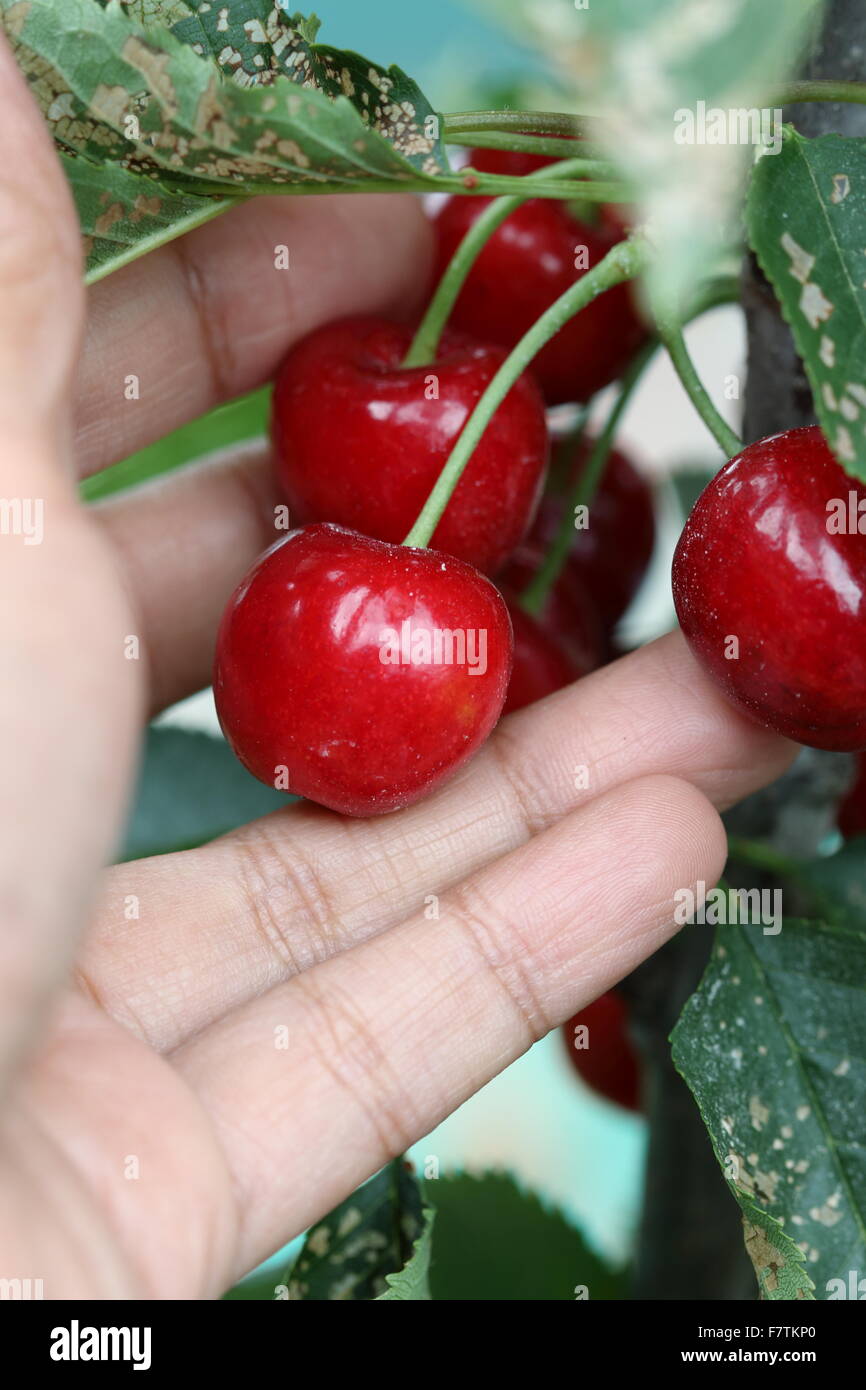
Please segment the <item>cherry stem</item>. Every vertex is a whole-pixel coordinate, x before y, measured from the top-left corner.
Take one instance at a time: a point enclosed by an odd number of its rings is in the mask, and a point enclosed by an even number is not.
[[[866,84],[862,83],[838,80],[816,80],[792,81],[770,91],[764,98],[767,104],[782,106],[799,103],[812,102],[835,102],[861,104],[866,104]]]
[[[697,412],[727,458],[731,458],[741,451],[743,443],[723,418],[713,403],[701,381],[685,343],[682,326],[666,318],[657,318],[657,327],[659,336],[667,351],[679,378]]]
[[[578,138],[540,136],[502,131],[466,131],[447,135],[447,144],[457,146],[468,146],[483,149],[502,150],[563,158],[571,156],[603,161],[608,160],[608,152],[601,146],[588,143]]]
[[[574,514],[577,507],[591,503],[604,471],[618,424],[635,387],[660,344],[654,337],[633,360],[622,380],[619,392],[601,432],[596,440],[585,468],[581,472],[565,507],[557,533],[542,565],[519,598],[520,606],[532,616],[537,616],[542,610],[549,591],[557,581],[569,554],[574,536]],[[715,307],[737,300],[739,286],[735,276],[720,276],[708,281],[701,289],[691,308],[689,319],[695,318]],[[578,444],[585,425],[585,413],[575,429]]]
[[[527,200],[530,195],[499,197],[488,205],[471,226],[456,250],[437,287],[402,363],[403,368],[418,367],[434,361],[440,338],[455,303],[476,259],[491,236],[510,215]],[[582,169],[586,161],[567,160],[525,176],[525,183],[543,183],[546,178],[567,176]],[[573,184],[573,196],[577,196],[584,186],[577,183]]]
[[[443,138],[448,144],[453,136],[467,132],[492,131],[499,132],[557,134],[574,137],[588,127],[602,129],[603,121],[599,118],[560,112],[510,110],[506,111],[485,110],[448,113],[443,115]]]
[[[594,443],[588,459],[568,497],[557,532],[541,566],[519,598],[520,605],[530,616],[538,616],[567,559],[573,541],[575,511],[580,506],[589,506],[595,494],[607,463],[614,436],[621,417],[635,387],[658,345],[655,338],[637,354],[622,379],[619,392],[602,429]]]
[[[517,344],[490,382],[465,425],[422,510],[403,544],[422,548],[428,544],[462,474],[493,415],[523,372],[543,346],[573,317],[600,293],[639,274],[647,262],[649,249],[645,240],[633,237],[614,246],[606,257],[577,281],[547,309]]]
[[[744,838],[729,836],[728,851],[729,858],[770,872],[780,876],[798,878],[799,866],[794,861],[763,843]]]

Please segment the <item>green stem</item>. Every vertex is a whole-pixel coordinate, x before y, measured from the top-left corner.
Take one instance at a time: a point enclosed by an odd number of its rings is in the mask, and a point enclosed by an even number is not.
[[[728,845],[728,854],[730,859],[762,869],[781,877],[797,878],[799,871],[799,865],[787,856],[776,851],[766,844],[744,838],[729,836]]]
[[[621,180],[594,180],[582,179],[578,182],[557,177],[556,165],[546,170],[539,170],[529,175],[505,175],[473,170],[470,166],[462,169],[457,179],[437,177],[434,185],[427,184],[427,191],[445,191],[478,196],[492,196],[509,195],[525,197],[526,179],[535,180],[543,174],[547,175],[535,196],[571,199],[578,197],[583,200],[595,202],[627,202],[635,200],[635,189]],[[586,166],[595,161],[567,161],[574,164],[576,173],[588,172]]]
[[[467,131],[449,134],[446,141],[449,145],[521,152],[557,158],[565,158],[571,156],[605,160],[608,152],[598,145],[591,145],[579,138],[538,136],[506,131]]]
[[[319,196],[327,194],[400,193],[443,193],[474,196],[522,195],[526,178],[534,175],[502,175],[464,168],[451,174],[425,175],[403,179],[386,178],[357,180],[353,182],[314,180],[286,183],[246,182],[241,193],[227,185],[202,181],[193,189],[186,183],[180,191],[191,191],[201,196],[231,198],[233,202],[243,202],[254,196]],[[579,197],[596,202],[628,202],[634,200],[634,189],[621,180],[607,180],[579,183]],[[533,196],[564,200],[574,199],[575,182],[550,178]],[[588,166],[598,162],[587,158],[583,163]]]
[[[724,420],[711,400],[702,383],[686,346],[681,326],[669,322],[658,321],[657,325],[660,338],[667,350],[676,371],[697,412],[727,458],[731,458],[742,450],[742,442]]]
[[[457,248],[431,300],[402,364],[404,368],[422,366],[434,360],[441,334],[474,263],[488,240],[496,230],[528,197],[528,193],[522,197],[511,196],[496,199],[488,205],[472,225]],[[579,171],[583,164],[582,160],[570,160],[525,176],[525,183],[538,183],[554,175],[566,176]]]
[[[621,383],[620,391],[603,428],[594,445],[585,469],[581,472],[563,512],[560,527],[543,564],[520,597],[521,607],[535,617],[542,611],[547,595],[561,573],[573,541],[573,520],[575,507],[590,504],[604,470],[618,423],[635,387],[659,345],[659,340],[653,338],[633,360]],[[733,276],[718,276],[706,282],[701,288],[686,318],[690,320],[719,305],[737,300],[739,289],[737,278]],[[582,431],[582,419],[578,428]]]
[[[581,471],[564,508],[559,528],[543,563],[520,597],[520,606],[530,615],[537,616],[542,610],[550,590],[560,575],[571,548],[574,534],[574,516],[577,506],[588,506],[592,501],[605,468],[614,436],[623,412],[644,370],[659,345],[654,339],[640,351],[623,377],[618,395],[603,428],[594,443],[585,467]]]
[[[584,275],[551,305],[519,342],[490,382],[463,429],[419,516],[403,543],[410,546],[422,547],[427,545],[475,448],[495,412],[519,377],[540,350],[564,324],[599,294],[617,284],[634,277],[643,269],[649,253],[645,242],[634,238],[617,244],[599,264]]]
[[[767,94],[764,99],[768,105],[783,106],[797,103],[814,102],[833,102],[866,104],[866,84],[862,83],[832,80],[802,80],[785,84]]]
[[[507,110],[509,111],[484,110],[448,113],[443,114],[443,138],[447,144],[453,135],[468,132],[488,131],[524,133],[561,134],[574,137],[587,127],[601,128],[603,122],[598,118],[559,112]]]

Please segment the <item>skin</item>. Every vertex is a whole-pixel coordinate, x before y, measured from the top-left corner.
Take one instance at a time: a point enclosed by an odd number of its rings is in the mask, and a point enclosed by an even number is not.
[[[507,719],[476,758],[426,802],[374,821],[350,821],[308,805],[292,806],[202,849],[102,870],[117,843],[133,780],[140,722],[147,712],[207,683],[220,608],[273,531],[267,459],[257,450],[221,459],[89,513],[78,506],[74,480],[270,375],[292,342],[338,312],[393,312],[426,276],[427,235],[413,199],[268,200],[236,211],[98,285],[85,302],[74,217],[49,141],[6,49],[0,49],[0,495],[44,498],[46,538],[38,548],[0,537],[0,739],[5,821],[0,841],[0,1268],[4,1277],[43,1275],[46,1298],[212,1298],[465,1100],[532,1043],[613,984],[670,936],[673,892],[720,874],[726,848],[717,810],[779,774],[792,750],[731,709],[672,636]],[[273,246],[289,237],[297,278],[273,271]],[[142,401],[123,398],[126,372],[141,373]],[[140,635],[144,659],[124,659],[127,634]],[[439,895],[439,920],[423,917],[424,897]],[[590,788],[575,789],[575,765],[590,767]],[[291,1047],[275,1048],[275,1028],[288,1028]],[[130,893],[141,905],[137,921],[124,916]],[[128,1155],[138,1156],[140,1177],[125,1177]]]

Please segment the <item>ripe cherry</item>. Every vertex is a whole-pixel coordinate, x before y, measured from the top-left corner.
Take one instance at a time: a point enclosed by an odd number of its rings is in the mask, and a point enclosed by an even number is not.
[[[564,206],[550,199],[531,199],[515,210],[491,236],[473,266],[452,312],[451,323],[458,328],[510,350],[554,301],[610,251],[623,235],[605,226],[592,227],[576,219]],[[532,369],[549,404],[583,401],[620,375],[647,333],[638,316],[629,285],[620,283],[596,298],[561,329],[533,360]],[[456,195],[445,201],[434,222],[437,235],[437,281],[464,236],[491,199]],[[586,248],[587,264],[578,259],[580,248]]]
[[[218,633],[213,690],[222,729],[238,758],[259,779],[349,815],[366,816],[405,807],[433,789],[476,751],[497,722],[506,694],[512,659],[510,620],[502,597],[487,579],[462,561],[432,550],[394,546],[328,524],[307,526],[288,535],[260,557],[229,601]]]
[[[523,611],[516,602],[509,602],[508,606],[514,635],[514,662],[503,714],[509,713],[525,707],[570,684],[586,673],[588,668],[582,668],[565,649],[530,615]]]
[[[597,613],[578,577],[567,564],[549,591],[536,622],[558,647],[562,648],[579,674],[585,674],[603,664],[608,655],[605,635]],[[496,582],[509,596],[522,594],[543,562],[544,552],[534,546],[523,544],[498,576]]]
[[[400,365],[411,343],[411,330],[368,316],[340,321],[316,330],[287,355],[276,378],[272,415],[277,474],[294,522],[331,521],[390,542],[400,543],[411,529],[474,406],[504,360],[501,348],[483,346],[463,335],[446,330],[434,365],[405,369]],[[520,541],[534,513],[548,458],[548,439],[543,403],[534,382],[524,373],[497,410],[467,466],[436,529],[431,544],[488,572],[496,570]]]
[[[655,543],[655,522],[652,490],[625,455],[612,449],[596,492],[588,508],[588,526],[575,530],[567,566],[580,581],[609,634],[630,604],[649,566]],[[579,449],[558,494],[548,494],[542,501],[527,542],[546,552],[558,532],[564,497],[587,461],[593,443],[587,440]]]
[[[866,490],[838,466],[818,426],[781,433],[750,445],[722,468],[697,500],[680,539],[673,562],[673,593],[680,624],[693,651],[731,700],[757,720],[796,741],[820,748],[852,751],[866,748],[866,536],[857,529],[858,506],[866,514]]]
[[[866,834],[866,754],[862,753],[857,758],[855,780],[838,807],[837,825],[844,838],[849,839]]]
[[[637,1056],[627,1032],[627,1010],[621,996],[614,991],[608,991],[564,1024],[563,1035],[569,1057],[575,1069],[586,1084],[603,1097],[630,1111],[640,1111],[640,1070]],[[575,1031],[585,1026],[587,1034]]]

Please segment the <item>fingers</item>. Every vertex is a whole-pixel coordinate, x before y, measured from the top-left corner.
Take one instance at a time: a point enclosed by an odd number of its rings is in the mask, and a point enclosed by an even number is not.
[[[345,195],[314,198],[283,196],[254,199],[97,283],[90,291],[87,341],[78,383],[77,454],[83,476],[133,452],[216,405],[266,382],[291,344],[319,324],[344,315],[369,311],[406,314],[425,292],[432,236],[419,202],[411,196]]]
[[[122,656],[130,621],[106,547],[77,509],[68,463],[71,434],[70,394],[83,314],[78,227],[69,194],[40,116],[4,42],[0,40],[0,407],[0,651],[0,762],[7,815],[0,848],[0,1078],[29,1038],[51,987],[65,972],[74,934],[90,904],[93,877],[107,856],[122,803],[124,777],[131,761],[137,672]]]
[[[423,906],[423,896],[445,892],[575,808],[636,778],[670,771],[698,787],[720,808],[746,795],[780,773],[796,750],[735,712],[703,675],[678,634],[673,634],[503,722],[481,754],[434,797],[401,813],[368,822],[352,822],[307,805],[288,807],[200,850],[118,866],[108,876],[105,897],[81,965],[90,989],[109,1011],[160,1048],[168,1048],[277,982],[394,926]],[[130,894],[139,904],[139,919],[126,921],[124,904]]]
[[[151,712],[156,712],[209,683],[218,621],[229,597],[258,554],[276,539],[273,508],[278,499],[271,475],[268,447],[262,442],[253,442],[100,504],[92,511],[113,547],[138,613],[136,631],[143,645],[150,682]]]
[[[356,948],[275,989],[192,1040],[175,1055],[175,1063],[207,1108],[225,1151],[243,1218],[238,1273],[318,1218],[391,1157],[419,1139],[545,1033],[627,973],[671,936],[676,891],[715,880],[724,865],[725,837],[718,816],[700,792],[672,778],[652,778],[609,792],[441,899],[437,921],[420,914],[385,936]],[[297,1181],[312,1159],[318,1176],[315,1186]]]

